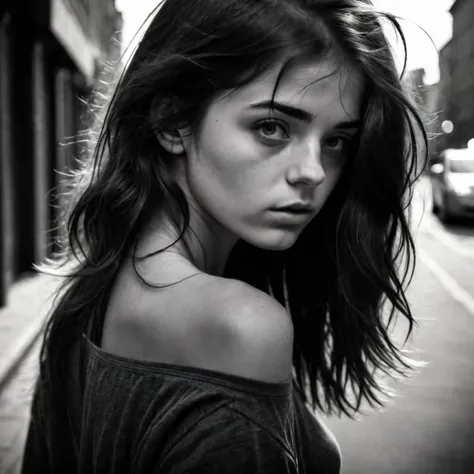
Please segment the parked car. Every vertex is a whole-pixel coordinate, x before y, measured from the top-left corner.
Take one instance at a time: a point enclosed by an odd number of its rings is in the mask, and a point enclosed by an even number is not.
[[[447,149],[440,153],[441,162],[431,165],[430,174],[432,193],[433,212],[444,222],[448,222],[452,217],[474,217],[474,150],[466,148],[464,149]]]

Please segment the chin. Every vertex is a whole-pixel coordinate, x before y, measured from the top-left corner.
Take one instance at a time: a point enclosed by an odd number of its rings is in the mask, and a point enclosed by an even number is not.
[[[295,241],[290,244],[279,243],[272,245],[270,245],[264,249],[268,250],[277,251],[282,251],[287,250],[293,246],[296,242],[297,241]]]
[[[252,236],[253,238],[244,239],[250,244],[256,247],[264,250],[277,251],[283,251],[288,249],[292,247],[296,242],[299,234],[286,233],[283,235],[271,235]]]

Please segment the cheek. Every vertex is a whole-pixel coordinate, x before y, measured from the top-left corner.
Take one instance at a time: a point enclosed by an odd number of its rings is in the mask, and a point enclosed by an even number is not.
[[[230,216],[240,214],[245,206],[242,198],[248,194],[249,181],[250,177],[240,167],[235,165],[237,157],[222,148],[209,147],[202,143],[198,153],[193,156],[189,156],[189,161],[187,169],[187,180],[190,191],[195,201],[203,211],[209,213],[220,220],[226,215]]]
[[[262,183],[258,178],[262,173],[262,159],[254,142],[247,132],[234,125],[220,121],[206,125],[204,129],[197,148],[193,147],[188,158],[188,180],[193,182],[200,192],[208,194],[214,194],[216,198],[244,199]]]

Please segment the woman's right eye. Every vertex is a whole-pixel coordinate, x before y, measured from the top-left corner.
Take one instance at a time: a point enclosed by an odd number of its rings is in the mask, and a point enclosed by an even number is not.
[[[262,121],[258,122],[254,128],[259,134],[263,138],[273,141],[278,141],[287,140],[289,137],[287,129],[283,123],[276,120],[267,119]]]

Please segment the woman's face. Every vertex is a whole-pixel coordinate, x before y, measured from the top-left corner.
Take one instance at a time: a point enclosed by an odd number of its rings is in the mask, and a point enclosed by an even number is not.
[[[224,92],[212,102],[201,126],[198,138],[190,136],[186,145],[186,187],[193,209],[224,239],[240,238],[257,247],[274,250],[283,250],[292,246],[304,228],[317,215],[335,186],[346,162],[349,145],[360,125],[360,112],[363,90],[363,80],[361,74],[349,65],[341,65],[335,73],[335,62],[328,60],[301,63],[287,71],[277,89],[273,110],[269,106],[279,70],[279,64],[260,78],[237,90]],[[306,206],[307,212],[285,212],[280,208],[294,205]]]

